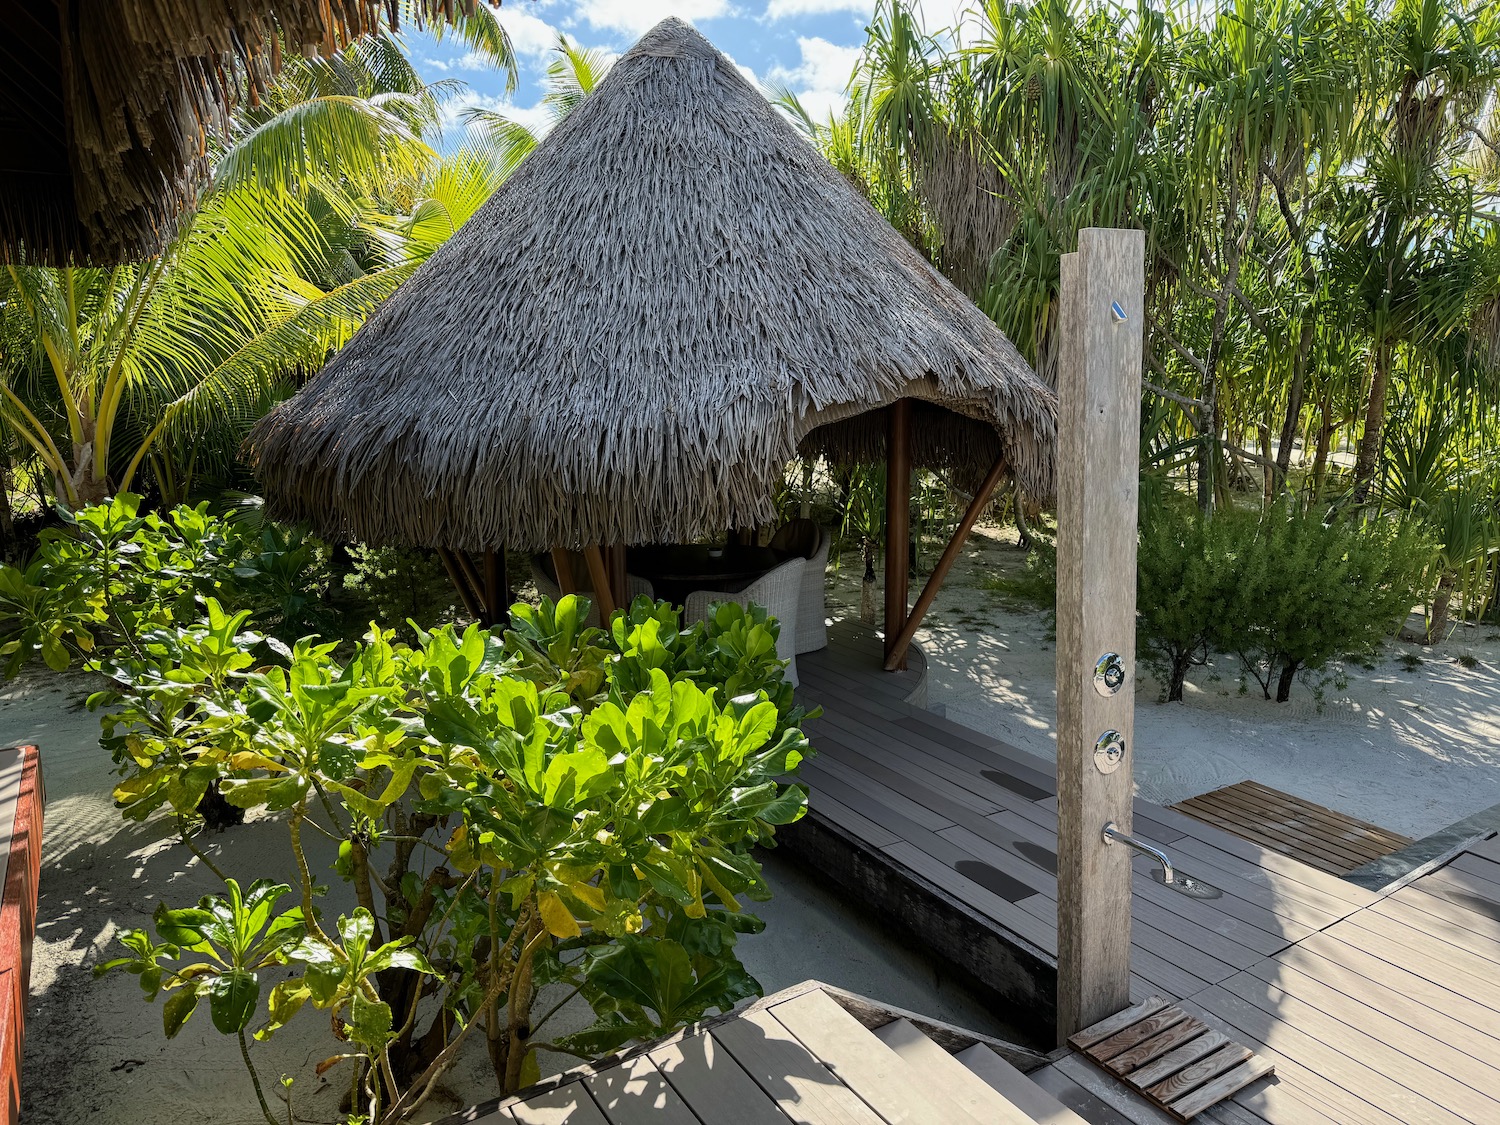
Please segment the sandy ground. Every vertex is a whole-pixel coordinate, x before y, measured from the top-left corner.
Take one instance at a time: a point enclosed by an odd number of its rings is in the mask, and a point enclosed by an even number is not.
[[[174,1041],[162,1035],[160,1002],[148,1005],[133,978],[117,973],[95,980],[92,967],[123,952],[112,940],[119,928],[146,926],[158,901],[185,906],[220,888],[215,879],[160,821],[139,825],[125,823],[111,803],[111,762],[97,744],[99,718],[82,707],[92,680],[31,673],[0,691],[0,744],[39,743],[47,794],[42,873],[25,1047],[22,1118],[29,1125],[75,1125],[82,1121],[139,1125],[181,1125],[190,1122],[254,1125],[263,1121],[234,1042],[214,1031],[204,1005]],[[766,873],[777,897],[754,907],[769,923],[765,934],[740,939],[741,958],[769,993],[811,978],[969,1027],[1003,1035],[1008,1030],[987,1009],[926,958],[895,941],[876,920],[844,907],[822,886],[774,852],[766,855]],[[281,1073],[295,1075],[294,1102],[300,1119],[334,1122],[343,1085],[334,1070],[333,1085],[314,1076],[314,1065],[337,1049],[322,1020],[305,1015],[252,1051],[269,1093]],[[290,880],[284,826],[278,821],[261,821],[206,838],[207,848],[219,864],[246,883],[258,875]],[[426,1120],[496,1096],[493,1077],[480,1049],[463,1060],[440,1095],[428,1103]],[[583,1025],[589,1014],[579,1004],[559,1015],[555,1033]],[[546,1074],[572,1066],[573,1060],[555,1055],[542,1061]],[[325,848],[311,859],[326,868],[332,857]],[[325,908],[347,909],[334,893]]]
[[[1349,666],[1347,686],[1326,682],[1320,702],[1310,684],[1298,682],[1288,704],[1267,702],[1252,679],[1242,695],[1238,659],[1225,657],[1191,673],[1183,704],[1161,704],[1162,688],[1143,667],[1138,683],[1134,765],[1139,795],[1164,805],[1249,778],[1409,836],[1421,837],[1500,801],[1500,629],[1464,625],[1443,645],[1426,648],[1394,641],[1369,670]],[[917,636],[929,660],[928,706],[1035,754],[1055,759],[1056,653],[1046,614],[992,590],[993,576],[1019,573],[1024,561],[1011,528],[980,527]],[[858,569],[851,555],[833,580],[830,598],[851,608],[859,605]],[[1408,669],[1401,658],[1422,661]]]

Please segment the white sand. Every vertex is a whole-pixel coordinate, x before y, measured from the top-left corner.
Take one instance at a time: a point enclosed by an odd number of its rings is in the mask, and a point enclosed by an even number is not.
[[[1350,666],[1345,689],[1328,682],[1321,706],[1308,685],[1299,682],[1285,705],[1266,701],[1255,681],[1240,695],[1238,661],[1231,656],[1190,672],[1184,704],[1161,704],[1162,689],[1143,667],[1137,692],[1134,769],[1140,796],[1165,804],[1249,778],[1403,834],[1419,838],[1500,801],[1500,630],[1465,625],[1441,647],[1425,648],[1398,642],[1387,645],[1373,672]],[[984,588],[985,577],[1018,573],[1024,561],[1012,529],[980,527],[918,635],[930,663],[928,706],[1034,754],[1055,759],[1056,655],[1045,615]],[[859,604],[858,565],[851,556],[834,581],[833,597],[851,607]],[[1423,664],[1409,672],[1398,660],[1414,654]],[[1471,670],[1456,661],[1460,654],[1479,661]]]

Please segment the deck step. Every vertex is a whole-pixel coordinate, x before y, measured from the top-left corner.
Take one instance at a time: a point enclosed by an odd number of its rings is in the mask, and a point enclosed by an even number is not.
[[[898,1019],[875,1030],[874,1034],[900,1056],[932,1086],[945,1090],[949,1097],[977,1120],[1002,1125],[1031,1125],[1033,1119],[922,1032],[907,1019]]]
[[[953,1098],[949,1089],[929,1077],[880,1040],[823,991],[818,990],[794,998],[768,1009],[771,1015],[884,1120],[909,1125],[988,1125],[986,1116],[971,1114]]]
[[[1088,1125],[1085,1121],[983,1043],[977,1043],[953,1057],[1038,1125]]]

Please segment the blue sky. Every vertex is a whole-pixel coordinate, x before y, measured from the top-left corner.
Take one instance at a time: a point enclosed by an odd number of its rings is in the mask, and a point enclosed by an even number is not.
[[[876,0],[506,0],[499,13],[520,58],[521,82],[513,96],[506,95],[503,75],[492,71],[452,42],[437,43],[425,34],[409,33],[409,47],[420,71],[426,79],[461,79],[469,90],[450,105],[451,119],[470,104],[500,109],[529,124],[540,125],[543,117],[534,110],[541,93],[540,83],[560,32],[583,46],[622,51],[663,18],[674,15],[690,21],[757,81],[783,84],[798,93],[813,116],[821,118],[843,101],[842,92],[855,64]],[[944,6],[942,0],[931,0],[929,8]]]

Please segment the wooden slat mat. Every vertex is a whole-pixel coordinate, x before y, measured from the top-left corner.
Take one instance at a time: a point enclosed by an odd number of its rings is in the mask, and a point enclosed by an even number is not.
[[[1412,839],[1249,780],[1172,804],[1176,810],[1331,874],[1343,875],[1412,843]]]
[[[1182,1122],[1227,1099],[1246,1086],[1275,1072],[1273,1064],[1188,1014],[1167,999],[1155,996],[1070,1037],[1069,1045]]]

